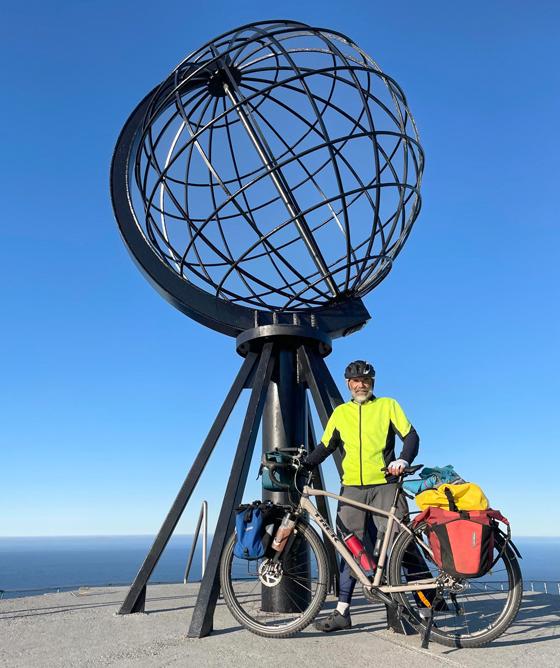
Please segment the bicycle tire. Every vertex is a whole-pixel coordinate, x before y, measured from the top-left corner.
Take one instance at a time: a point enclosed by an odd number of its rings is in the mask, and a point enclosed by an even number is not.
[[[464,580],[465,591],[455,593],[456,601],[462,600],[458,607],[451,597],[449,589],[444,590],[445,609],[433,613],[434,625],[431,632],[431,640],[450,647],[474,648],[488,644],[504,633],[514,620],[520,607],[523,589],[521,572],[516,555],[509,545],[503,550],[503,537],[497,537],[495,546],[496,556],[501,552],[500,556],[490,573],[480,578]],[[414,545],[423,540],[423,524],[414,530],[414,536],[404,531],[396,540],[392,550],[388,572],[390,585],[400,585],[407,581],[411,582],[411,564],[416,557],[410,557]],[[411,592],[393,593],[393,598],[407,608],[411,622],[420,632],[426,624],[419,613],[419,602]],[[412,574],[419,579],[438,576],[441,572],[421,548],[415,547],[421,552],[425,564],[429,570],[424,572],[418,570]],[[507,574],[507,581],[496,580],[495,576],[501,572]],[[453,626],[453,616],[463,620]],[[476,630],[472,629],[475,622],[482,626]]]
[[[222,555],[220,566],[220,578],[223,598],[229,610],[236,620],[248,630],[260,636],[272,638],[283,638],[293,636],[310,624],[320,611],[326,597],[329,578],[329,567],[326,553],[323,543],[317,534],[307,523],[299,522],[294,533],[294,539],[285,549],[281,556],[282,578],[304,590],[309,589],[309,601],[296,601],[293,606],[297,609],[292,612],[266,612],[262,610],[261,590],[264,586],[258,574],[258,570],[265,559],[245,563],[248,569],[249,577],[242,578],[236,577],[236,561],[243,562],[234,557],[233,550],[236,540],[235,532],[229,539]],[[290,567],[291,561],[302,547],[309,547],[309,562],[306,575],[301,575],[301,562],[296,567]]]

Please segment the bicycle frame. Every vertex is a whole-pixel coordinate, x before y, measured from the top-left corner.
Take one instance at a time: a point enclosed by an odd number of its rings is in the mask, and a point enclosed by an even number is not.
[[[362,585],[368,588],[374,588],[384,593],[416,591],[428,589],[436,589],[438,585],[434,578],[413,581],[405,585],[380,585],[392,536],[395,523],[399,525],[401,529],[413,535],[413,532],[396,515],[396,496],[389,513],[376,507],[361,503],[339,495],[305,486],[300,501],[298,510],[305,510],[311,519],[317,524],[333,545],[335,549],[346,562],[356,578]],[[373,582],[368,578],[355,560],[352,554],[310,500],[309,496],[322,496],[331,498],[387,518],[387,526],[380,552]],[[433,559],[433,554],[429,547],[418,541],[416,545]]]

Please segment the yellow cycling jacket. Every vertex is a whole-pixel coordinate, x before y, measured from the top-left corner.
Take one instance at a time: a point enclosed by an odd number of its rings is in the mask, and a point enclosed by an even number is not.
[[[386,474],[380,470],[396,459],[395,454],[395,434],[403,440],[403,448],[399,457],[411,464],[418,451],[419,438],[397,401],[386,397],[373,397],[362,404],[350,401],[335,408],[328,422],[321,441],[307,459],[310,464],[316,465],[337,449],[341,449],[343,455],[342,464],[343,469],[342,484],[347,485],[360,485],[381,484],[392,481],[394,477]]]

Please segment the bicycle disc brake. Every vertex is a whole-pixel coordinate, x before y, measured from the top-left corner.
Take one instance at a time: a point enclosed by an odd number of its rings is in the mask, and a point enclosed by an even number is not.
[[[258,571],[259,579],[263,585],[270,588],[278,585],[283,577],[282,565],[279,563],[274,563],[273,560],[267,558],[259,565]]]

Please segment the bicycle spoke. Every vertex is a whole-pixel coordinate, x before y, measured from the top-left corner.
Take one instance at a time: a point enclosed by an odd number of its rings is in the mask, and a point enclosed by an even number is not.
[[[230,539],[222,558],[221,575],[222,591],[226,604],[236,619],[250,630],[258,634],[271,637],[283,637],[303,628],[311,621],[318,612],[324,600],[329,580],[327,560],[323,544],[315,532],[303,523],[297,539],[287,548],[277,563],[267,558],[259,561],[249,571],[244,579],[237,579],[235,575],[241,571],[233,556],[234,535]]]
[[[440,577],[440,586],[443,590],[443,605],[434,607],[434,625],[431,638],[449,646],[480,646],[499,636],[513,621],[519,607],[522,592],[520,571],[513,551],[507,549],[499,551],[499,560],[493,569],[482,578],[453,580],[439,569],[423,550],[420,543],[427,540],[420,527],[414,536],[407,535],[397,540],[393,548],[397,554],[395,560],[392,553],[389,565],[391,582],[400,584],[411,583],[424,577]],[[395,595],[410,612],[418,625],[426,625],[419,613],[419,609],[425,602],[411,592],[403,592]],[[496,551],[500,550],[501,543],[497,542]],[[432,601],[427,590],[423,593]],[[417,558],[419,553],[424,563]]]

